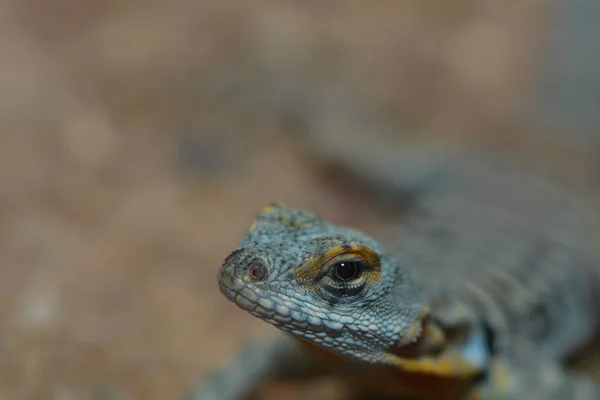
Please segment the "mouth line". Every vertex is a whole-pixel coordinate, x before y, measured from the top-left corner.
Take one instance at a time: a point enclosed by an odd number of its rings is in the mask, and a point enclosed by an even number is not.
[[[234,290],[230,285],[226,284],[223,282],[219,282],[219,288],[221,293],[229,300],[233,302],[235,302],[236,297],[240,294]]]
[[[219,285],[220,292],[230,301],[237,305],[241,309],[248,312],[255,312],[255,310],[258,305],[258,303],[248,298],[242,294],[238,291],[234,290],[232,286],[225,283],[221,281]]]

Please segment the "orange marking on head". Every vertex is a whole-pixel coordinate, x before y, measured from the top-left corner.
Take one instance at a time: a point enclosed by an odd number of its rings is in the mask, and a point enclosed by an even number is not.
[[[265,217],[277,213],[279,214],[281,224],[290,229],[290,230],[303,229],[309,229],[312,225],[310,221],[306,221],[302,218],[297,215],[290,213],[290,209],[282,202],[275,202],[267,205],[260,210],[256,218]]]
[[[274,212],[279,209],[283,208],[286,205],[282,202],[274,202],[267,205],[261,209],[259,213],[262,214],[270,214]]]
[[[311,224],[307,222],[302,222],[297,218],[295,218],[291,215],[286,210],[282,209],[283,210],[280,210],[281,217],[281,221],[283,225],[290,229],[306,229],[311,227]]]

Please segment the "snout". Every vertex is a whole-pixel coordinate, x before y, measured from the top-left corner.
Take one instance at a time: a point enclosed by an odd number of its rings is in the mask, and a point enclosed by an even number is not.
[[[263,281],[267,278],[267,265],[264,259],[256,252],[241,248],[235,251],[227,257],[220,269],[218,277],[219,281],[227,285],[233,284],[233,281],[238,280],[249,283],[255,283]]]
[[[237,303],[236,298],[238,295],[243,293],[247,296],[249,291],[248,285],[260,282],[267,278],[267,264],[261,257],[254,252],[249,251],[245,249],[238,249],[225,259],[218,272],[219,288],[222,294],[230,300]]]

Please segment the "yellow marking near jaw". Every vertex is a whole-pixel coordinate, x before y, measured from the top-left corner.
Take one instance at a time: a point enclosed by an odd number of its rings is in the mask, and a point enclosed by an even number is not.
[[[442,329],[437,325],[428,319],[430,312],[430,307],[427,305],[423,305],[420,312],[418,314],[415,322],[407,329],[406,334],[407,338],[423,340],[427,345],[440,346],[446,342],[446,337]]]
[[[479,369],[470,364],[466,363],[457,357],[451,357],[439,359],[428,358],[424,359],[404,359],[389,353],[387,359],[389,363],[407,372],[434,375],[441,377],[471,378],[479,372]]]
[[[426,329],[426,337],[428,341],[437,346],[443,345],[446,341],[446,337],[442,329],[439,326],[429,323]]]
[[[407,338],[416,339],[421,335],[423,328],[421,319],[418,319],[420,320],[414,322],[409,328],[407,331]]]
[[[509,394],[514,388],[514,379],[504,363],[501,362],[496,364],[491,370],[490,377],[490,382],[488,390],[491,389],[499,394],[505,395],[509,398]],[[482,388],[473,391],[467,398],[469,400],[484,400],[486,391]]]

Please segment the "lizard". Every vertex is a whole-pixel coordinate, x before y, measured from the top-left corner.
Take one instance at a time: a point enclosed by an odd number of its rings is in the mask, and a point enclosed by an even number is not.
[[[246,236],[218,270],[219,290],[238,307],[288,333],[279,341],[252,347],[220,374],[194,399],[240,399],[259,383],[269,379],[333,373],[350,385],[355,396],[428,399],[600,399],[600,384],[562,370],[561,360],[591,337],[596,328],[598,303],[594,292],[597,282],[593,258],[587,254],[587,243],[593,236],[587,228],[590,212],[576,194],[547,177],[543,177],[513,163],[508,165],[479,156],[450,163],[428,178],[385,237],[392,243],[386,246],[358,230],[333,224],[309,212],[281,204],[268,205],[257,215]]]
[[[326,162],[337,157],[345,167],[388,191],[400,188],[409,199],[402,220],[380,239],[391,243],[382,244],[355,230],[333,225],[310,213],[278,205],[268,206],[257,216],[253,227],[219,272],[220,290],[240,307],[290,334],[274,341],[251,346],[192,399],[239,399],[263,380],[319,374],[333,370],[343,377],[369,398],[379,393],[414,397],[486,399],[600,399],[599,384],[563,370],[560,361],[594,332],[597,319],[594,262],[582,246],[589,237],[579,229],[593,213],[571,205],[571,198],[540,177],[532,177],[528,167],[507,169],[487,162],[436,164],[440,154],[435,149],[403,146],[403,152],[386,144],[358,160],[356,155],[368,153],[362,145],[343,150],[339,139],[324,147],[321,138],[328,132],[317,131],[309,139],[311,151],[319,151]],[[543,76],[529,121],[542,126],[540,144],[553,135],[580,143],[579,150],[597,148],[596,73],[599,57],[590,56],[596,15],[589,0],[558,2],[560,26]],[[380,280],[366,280],[358,301],[360,311],[343,320],[335,310],[352,310],[351,296],[341,295],[346,300],[333,304],[314,290],[324,283],[299,279],[307,262],[327,278],[327,256],[359,244],[361,251],[346,256],[363,260],[368,271],[355,279],[372,278],[379,265]],[[380,325],[372,324],[365,304],[396,310],[396,316],[373,317]],[[403,277],[395,291],[377,290],[395,280],[389,276]],[[369,330],[352,330],[361,318],[369,318]],[[296,303],[306,314],[283,308]],[[303,320],[293,329],[294,316]]]

